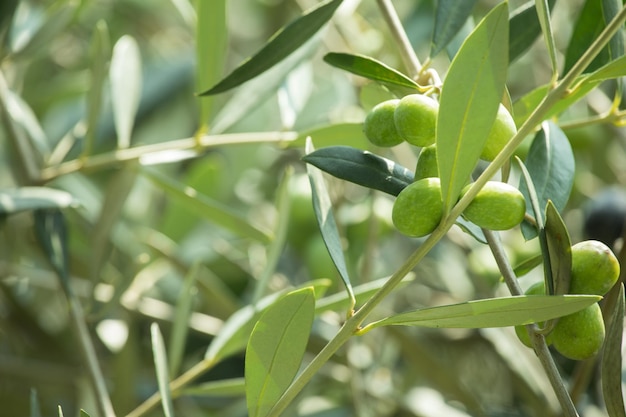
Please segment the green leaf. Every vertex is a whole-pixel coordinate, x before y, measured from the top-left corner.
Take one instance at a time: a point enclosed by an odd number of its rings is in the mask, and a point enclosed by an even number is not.
[[[529,49],[536,40],[541,32],[541,26],[537,14],[534,2],[529,1],[512,12],[509,24],[509,62],[512,62]],[[551,11],[556,0],[548,0],[548,7]]]
[[[611,320],[608,327],[604,344],[601,365],[601,383],[603,396],[607,411],[609,417],[625,417],[626,415],[622,390],[622,348],[624,313],[624,285],[620,284],[619,292],[616,299],[617,301],[611,316]]]
[[[476,240],[481,243],[486,244],[487,241],[481,228],[473,223],[467,220],[462,217],[456,218],[455,224],[461,228],[464,232],[471,236]]]
[[[291,383],[300,367],[306,348],[313,321],[315,303],[314,290],[310,287],[288,293],[271,305],[261,317],[255,326],[246,349],[245,367],[246,396],[248,412],[250,417],[265,417]]]
[[[548,52],[552,68],[552,74],[551,83],[556,83],[558,76],[558,70],[557,55],[553,29],[550,18],[550,8],[547,0],[536,0],[535,3],[537,14]]]
[[[209,346],[205,355],[205,360],[214,363],[216,363],[223,359],[244,349],[254,326],[266,309],[276,301],[280,297],[287,293],[287,289],[270,295],[263,298],[254,305],[247,305],[236,312],[226,321],[221,329]],[[303,287],[313,287],[317,295],[323,293],[332,283],[329,279],[321,279],[304,284]]]
[[[470,15],[477,0],[465,0],[460,2],[457,0],[439,0],[436,7],[434,29],[430,53],[431,58],[435,56],[446,47],[464,25]]]
[[[157,323],[152,323],[150,328],[151,332],[152,347],[159,391],[161,395],[161,401],[165,417],[173,417],[173,407],[171,395],[169,387],[169,377],[166,353],[162,335],[159,327]]]
[[[65,218],[62,212],[57,209],[39,209],[34,211],[34,224],[36,236],[39,243],[60,280],[62,286],[69,294],[68,250],[67,239],[67,228]]]
[[[538,254],[531,257],[521,262],[514,267],[513,270],[516,276],[519,277],[523,276],[541,264],[543,260],[543,254]]]
[[[534,138],[528,153],[525,163],[535,188],[540,208],[546,207],[548,200],[551,200],[557,210],[562,211],[568,201],[574,180],[575,164],[573,152],[568,139],[561,129],[552,122],[544,122],[541,129]],[[536,235],[536,230],[525,221],[522,225],[522,231],[527,241]],[[526,200],[531,201],[526,181],[521,181],[519,188]],[[533,215],[533,205],[529,203],[527,210],[528,215]],[[534,217],[542,216],[541,212]],[[546,219],[542,219],[542,225]]]
[[[369,152],[345,146],[332,146],[319,149],[306,155],[302,159],[306,162],[338,178],[360,185],[385,192],[392,195],[397,196],[405,187],[413,182],[413,172],[392,161]]]
[[[479,158],[496,115],[499,104],[503,96],[508,64],[508,2],[502,2],[491,11],[477,26],[460,48],[452,62],[442,88],[437,126],[437,154],[442,186],[442,194],[445,211],[449,210],[456,202],[462,188],[467,182]]]
[[[90,417],[90,415],[85,411],[81,409],[80,412],[80,417]]]
[[[311,186],[314,212],[317,220],[322,237],[333,262],[337,269],[349,296],[351,300],[351,307],[354,307],[355,299],[348,272],[344,256],[340,237],[332,210],[332,206],[322,173],[319,169],[308,163],[307,170]],[[307,140],[306,153],[311,154],[314,150],[311,141]]]
[[[99,118],[102,112],[103,98],[103,86],[106,79],[108,62],[111,56],[110,38],[108,28],[106,21],[102,20],[97,22],[91,41],[90,49],[89,53],[90,57],[90,87],[87,96],[87,129],[85,135],[85,143],[83,147],[83,156],[87,156],[91,155],[96,137],[96,133],[98,126]]]
[[[45,187],[22,187],[15,189],[0,189],[0,215],[7,215],[26,210],[63,208],[73,206],[78,206],[78,201],[70,194],[64,191]]]
[[[557,209],[551,200],[549,200],[546,207],[545,235],[547,243],[547,247],[550,258],[550,265],[552,272],[553,287],[555,295],[567,294],[569,291],[570,279],[572,263],[571,242],[567,228]]]
[[[566,52],[563,73],[567,73],[583,54],[621,8],[621,1],[611,0],[587,0],[581,10],[578,18],[575,24]],[[620,32],[613,37],[609,43],[592,62],[584,71],[589,73],[623,54],[623,40],[621,39],[622,33]],[[622,51],[618,52],[621,45]]]
[[[64,417],[62,409],[62,408],[59,404],[58,409],[58,417]]]
[[[180,390],[180,395],[192,395],[199,396],[204,398],[209,397],[236,397],[245,395],[245,378],[230,378],[221,380],[213,381],[200,384]]]
[[[113,49],[111,61],[111,66],[109,75],[111,87],[111,96],[114,120],[119,149],[124,149],[130,146],[132,130],[137,112],[141,95],[141,85],[142,81],[141,66],[141,60],[139,48],[134,38],[128,35],[123,35],[116,43]]]
[[[297,19],[274,34],[264,47],[252,57],[245,61],[229,75],[211,88],[201,93],[201,96],[221,93],[238,86],[264,72],[284,59],[299,48],[330,20],[336,10],[343,0],[331,0],[319,4],[314,8],[304,13]]]
[[[242,215],[233,212],[232,208],[199,193],[194,189],[164,176],[156,171],[146,169],[142,171],[149,179],[164,191],[191,210],[213,223],[243,237],[247,237],[265,243],[269,243],[270,239],[270,232],[261,229],[249,223],[247,219]]]
[[[378,82],[384,85],[392,85],[419,90],[420,86],[409,77],[379,61],[373,58],[367,56],[344,53],[329,53],[324,56],[324,61],[331,65],[349,72]]]
[[[31,388],[30,393],[30,417],[42,417],[39,401],[38,397],[38,393],[36,389]]]
[[[194,296],[197,292],[195,285],[196,280],[200,272],[201,265],[201,261],[196,260],[188,270],[184,278],[182,287],[177,298],[169,343],[169,374],[173,376],[178,374],[184,354],[184,350],[189,329],[189,321],[192,311]]]
[[[310,136],[315,143],[321,148],[335,145],[354,146],[352,147],[363,148],[369,146],[369,143],[363,132],[363,123],[339,123],[313,128],[300,133],[297,139],[286,144],[287,147],[303,147],[306,142],[306,138]]]
[[[570,314],[580,310],[600,300],[600,296],[585,295],[533,296],[515,296],[471,301],[463,303],[422,309],[396,315],[370,324],[363,330],[388,325],[400,325],[436,328],[481,328],[514,326],[540,322]]]

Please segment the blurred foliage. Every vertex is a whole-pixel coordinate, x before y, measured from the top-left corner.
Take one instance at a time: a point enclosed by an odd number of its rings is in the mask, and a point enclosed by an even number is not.
[[[169,370],[173,379],[202,360],[208,345],[227,319],[251,302],[270,255],[270,242],[285,212],[277,209],[277,191],[288,167],[294,171],[288,182],[290,208],[285,245],[267,283],[272,293],[320,278],[332,278],[329,294],[342,291],[342,285],[318,231],[301,147],[247,139],[238,144],[175,149],[143,159],[118,160],[116,132],[108,77],[102,81],[102,96],[92,120],[89,96],[98,85],[93,63],[98,50],[108,67],[113,46],[124,35],[136,40],[141,58],[141,91],[130,147],[156,145],[199,136],[204,123],[216,134],[284,132],[318,132],[320,143],[353,146],[374,151],[413,168],[417,157],[411,149],[373,150],[353,124],[361,123],[369,107],[390,93],[324,63],[321,56],[330,51],[367,54],[396,69],[404,66],[374,2],[346,1],[315,47],[282,74],[268,73],[230,93],[214,97],[208,121],[202,119],[197,93],[195,7],[188,1],[93,0],[27,0],[19,2],[3,1],[0,12],[0,190],[39,185],[68,192],[78,203],[62,210],[67,218],[70,285],[80,301],[117,415],[125,415],[158,390],[151,343],[151,323],[158,322],[169,354],[180,355]],[[554,416],[558,406],[534,354],[517,342],[513,329],[453,330],[388,328],[374,331],[350,342],[311,383],[290,415],[315,416]],[[65,416],[76,416],[82,407],[95,417],[97,409],[68,313],[68,302],[37,240],[33,213],[25,211],[0,218],[0,402],[3,416],[33,416],[32,397],[44,416],[56,415],[59,404]],[[374,315],[506,294],[488,249],[454,227],[415,271],[417,279],[387,299]],[[349,270],[354,287],[391,274],[420,243],[395,233],[390,223],[391,197],[327,177]],[[611,106],[617,83],[609,81],[558,118],[573,145],[576,162],[575,188],[563,214],[573,242],[583,239],[583,210],[599,189],[626,184],[626,135],[623,128],[605,123],[568,128],[570,122],[606,112]],[[227,46],[218,79],[259,49],[273,33],[316,2],[309,0],[232,0],[227,2]],[[247,411],[241,390],[202,390],[203,383],[242,377],[244,368],[242,353],[223,360],[195,382],[196,391],[174,396],[175,415],[245,416]],[[507,85],[513,101],[550,80],[550,64],[543,42],[538,42],[510,66]],[[394,1],[418,56],[427,58],[433,29],[434,1]],[[581,1],[556,3],[553,26],[561,60]],[[307,355],[313,355],[332,337],[346,312],[326,311],[315,319]],[[517,233],[503,235],[513,266],[539,253],[535,242],[525,243]],[[578,398],[585,415],[601,415],[595,377]],[[559,357],[564,377],[576,376],[577,364]],[[478,20],[495,2],[479,0],[472,11]],[[441,53],[430,64],[443,73],[451,61]],[[526,286],[540,278],[536,269],[520,280]],[[233,226],[224,228],[226,215],[237,216]],[[94,40],[105,23],[101,46]],[[90,128],[94,145],[85,153]],[[163,415],[159,407],[146,415]],[[511,1],[510,10],[525,2]]]

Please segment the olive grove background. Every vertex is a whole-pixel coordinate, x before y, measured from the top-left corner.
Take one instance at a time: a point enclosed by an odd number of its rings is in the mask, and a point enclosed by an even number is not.
[[[82,408],[92,416],[100,415],[84,361],[79,334],[92,341],[116,415],[164,415],[160,405],[142,411],[136,408],[159,389],[153,352],[161,334],[171,380],[199,364],[212,340],[232,314],[266,295],[323,278],[327,297],[343,289],[321,238],[311,204],[310,186],[303,161],[305,137],[311,135],[315,147],[342,144],[375,152],[414,168],[416,152],[403,146],[389,150],[373,149],[362,134],[362,120],[373,105],[391,96],[381,86],[326,64],[322,57],[329,51],[369,55],[399,70],[404,64],[376,1],[344,1],[327,27],[291,56],[257,78],[223,94],[204,98],[197,97],[261,48],[276,31],[318,2],[311,0],[154,0],[38,1],[3,1],[0,11],[0,192],[41,185],[60,192],[26,197],[21,209],[4,208],[0,223],[0,416],[38,416],[77,415]],[[511,328],[471,330],[400,328],[383,328],[350,341],[316,377],[290,409],[291,416],[556,416],[559,407],[534,353],[520,344]],[[593,201],[608,201],[623,222],[626,175],[626,138],[620,111],[600,119],[612,107],[617,81],[605,82],[555,119],[568,136],[577,161],[573,192],[563,215],[574,243],[585,238],[585,214]],[[454,227],[410,276],[412,280],[386,300],[374,316],[418,306],[432,306],[506,294],[488,248]],[[388,277],[420,243],[395,232],[390,219],[392,199],[382,193],[326,177],[354,286]],[[172,394],[176,416],[246,416],[242,351],[237,351]],[[507,86],[513,101],[550,80],[550,62],[541,38],[509,66]],[[40,241],[42,227],[32,209],[46,206],[63,207],[67,229],[68,279],[60,281]],[[555,356],[558,366],[584,416],[605,416],[596,368]],[[420,59],[429,55],[437,2],[399,0],[392,2]],[[585,1],[555,1],[552,22],[560,66],[567,65],[567,51]],[[312,357],[333,335],[346,313],[340,305],[317,314],[305,357]],[[539,252],[535,241],[527,243],[516,230],[502,234],[513,265]],[[68,286],[80,304],[87,332],[77,331],[63,286]],[[475,3],[464,34],[498,2],[482,0]],[[433,59],[431,66],[443,75],[451,60],[443,52]],[[541,278],[539,269],[519,279],[524,287]],[[510,12],[526,5],[526,1],[509,1]],[[457,48],[463,37],[455,38],[449,48]],[[523,158],[529,142],[517,151]],[[255,285],[266,278],[267,288]],[[620,222],[608,228],[618,232]]]

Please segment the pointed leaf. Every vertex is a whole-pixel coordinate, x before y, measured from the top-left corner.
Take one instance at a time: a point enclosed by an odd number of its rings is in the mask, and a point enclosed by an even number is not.
[[[462,188],[467,182],[479,158],[496,115],[499,104],[503,96],[508,63],[508,13],[507,2],[502,2],[491,11],[477,26],[463,44],[452,62],[442,88],[437,126],[437,154],[442,186],[442,194],[445,211],[449,210],[456,202]]]
[[[551,81],[555,83],[558,78],[558,70],[557,55],[553,29],[550,18],[550,9],[547,0],[536,0],[535,5],[539,21],[544,37],[545,42],[552,67],[552,76]]]
[[[90,415],[85,411],[81,409],[80,412],[80,417],[90,417]]]
[[[624,313],[624,285],[620,284],[619,292],[617,297],[615,306],[611,316],[611,320],[608,326],[601,363],[601,379],[602,391],[607,411],[609,417],[626,417],[622,388],[622,348]]]
[[[221,380],[213,381],[200,384],[180,390],[180,395],[194,395],[202,397],[237,397],[245,395],[245,378],[230,378]]]
[[[286,294],[269,307],[256,324],[247,345],[245,363],[246,396],[248,412],[250,417],[265,417],[291,383],[299,369],[305,352],[314,317],[315,299],[313,289],[309,287]]]
[[[513,11],[510,18],[509,43],[509,62],[512,62],[531,47],[541,33],[541,28],[534,2],[530,1]],[[556,0],[548,0],[548,10],[552,9]]]
[[[547,243],[547,247],[550,258],[550,264],[555,295],[567,294],[569,292],[571,269],[572,265],[571,242],[569,234],[566,226],[558,211],[550,199],[547,204],[546,211],[545,234]]]
[[[366,329],[388,325],[401,325],[440,328],[482,328],[515,326],[540,322],[570,314],[580,310],[600,300],[599,296],[584,295],[534,296],[515,296],[471,301],[463,303],[422,309],[396,315],[368,325]]]
[[[40,209],[34,211],[34,222],[36,236],[49,261],[59,278],[62,286],[69,293],[68,249],[67,238],[67,228],[64,215],[59,209]]]
[[[413,182],[413,173],[406,168],[392,161],[369,152],[346,146],[332,146],[319,149],[306,155],[302,159],[306,162],[336,177],[370,188],[382,191],[397,196],[405,187]]]
[[[30,393],[30,417],[42,417],[39,401],[38,397],[38,393],[36,389],[31,388]]]
[[[284,59],[307,41],[330,20],[336,10],[343,0],[331,0],[321,3],[302,15],[297,19],[277,32],[260,51],[243,63],[230,74],[210,89],[200,93],[201,96],[221,93],[238,86],[264,72]]]
[[[569,142],[562,130],[552,122],[544,122],[541,129],[534,138],[527,156],[525,163],[535,188],[540,208],[546,207],[548,200],[551,200],[557,210],[562,211],[568,201],[573,184],[575,167],[574,155]],[[536,230],[524,221],[522,225],[522,231],[527,241],[536,235]],[[519,188],[526,200],[530,201],[527,183],[521,180]],[[532,206],[530,203],[527,207],[527,213],[532,216]],[[537,212],[537,216],[544,215]]]
[[[111,55],[110,37],[106,21],[102,20],[97,22],[91,41],[90,50],[90,87],[87,96],[87,130],[85,134],[85,143],[83,147],[83,156],[87,156],[91,155],[95,142],[99,119],[102,112],[103,98],[103,86],[105,82],[107,73],[107,65]]]
[[[141,60],[139,48],[134,38],[128,35],[123,35],[116,43],[113,49],[110,72],[111,96],[115,126],[118,142],[118,148],[122,149],[130,147],[131,135],[141,96],[141,85],[142,81],[141,66]]]
[[[418,90],[420,87],[417,83],[407,76],[398,71],[375,59],[367,56],[344,53],[329,53],[324,56],[324,61],[331,65],[355,74],[381,83],[385,85],[389,84]]]
[[[319,169],[308,163],[307,170],[311,186],[314,212],[316,217],[323,240],[333,262],[337,269],[354,307],[355,299],[348,272],[344,256],[340,237],[332,210],[332,206],[322,173]],[[308,155],[313,152],[313,147],[309,138],[307,142],[306,151]]]
[[[439,0],[436,7],[434,29],[430,55],[431,58],[435,56],[446,47],[464,25],[470,15],[477,0],[465,0],[460,2],[456,0]]]
[[[21,211],[28,210],[44,209],[63,208],[71,206],[77,206],[78,202],[72,195],[64,191],[43,187],[22,187],[15,189],[0,189],[0,216],[11,214]]]
[[[152,347],[159,391],[161,395],[161,399],[163,410],[165,417],[173,417],[173,407],[171,395],[169,387],[169,377],[166,352],[162,335],[159,327],[157,323],[152,323],[150,328],[151,332]]]

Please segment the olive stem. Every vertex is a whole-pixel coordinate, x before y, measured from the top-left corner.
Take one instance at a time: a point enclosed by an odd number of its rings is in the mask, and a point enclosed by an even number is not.
[[[402,58],[410,77],[415,80],[419,78],[422,67],[418,58],[410,42],[398,15],[393,5],[390,0],[377,0],[379,8],[386,22],[397,45],[400,49],[400,54]]]
[[[558,371],[543,335],[537,332],[538,328],[536,324],[532,324],[526,326],[528,332],[535,351],[545,371],[564,412],[567,417],[578,417],[578,413]],[[523,295],[522,289],[519,285],[498,234],[490,230],[482,229],[495,260],[508,288],[512,295],[516,296]]]

